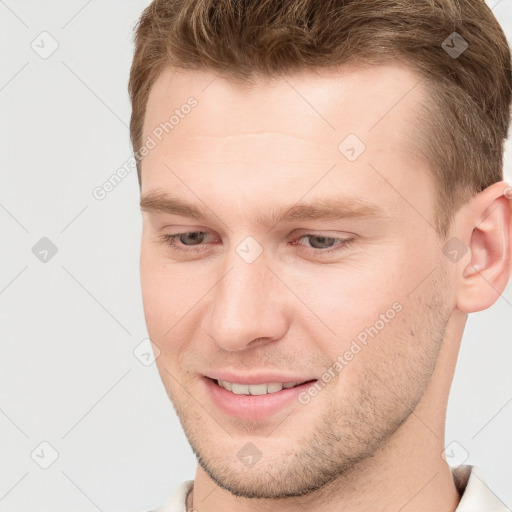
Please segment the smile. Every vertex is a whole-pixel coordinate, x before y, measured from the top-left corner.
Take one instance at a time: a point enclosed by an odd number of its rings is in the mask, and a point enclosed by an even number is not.
[[[298,382],[276,383],[264,383],[252,385],[228,382],[223,380],[217,379],[216,381],[218,385],[226,390],[239,395],[262,395],[274,393],[281,391],[283,388],[288,389],[302,384],[307,381]]]

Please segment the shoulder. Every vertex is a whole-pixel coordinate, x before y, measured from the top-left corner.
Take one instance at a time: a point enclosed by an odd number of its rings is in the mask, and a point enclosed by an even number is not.
[[[481,510],[487,512],[508,512],[509,510],[493,491],[488,487],[478,467],[465,465],[452,469],[452,473],[455,484],[458,490],[461,495],[461,499],[455,512],[473,512]]]
[[[186,498],[188,493],[193,485],[193,480],[188,480],[179,484],[162,507],[146,512],[185,512],[186,502]]]

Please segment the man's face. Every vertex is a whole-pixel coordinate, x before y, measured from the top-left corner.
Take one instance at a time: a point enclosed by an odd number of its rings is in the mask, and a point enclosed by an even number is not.
[[[141,263],[143,300],[149,335],[161,352],[156,362],[164,384],[203,470],[219,485],[240,496],[273,498],[304,494],[321,487],[376,456],[392,435],[397,436],[428,389],[450,314],[454,306],[442,245],[434,230],[434,184],[427,165],[412,158],[410,139],[414,110],[425,93],[417,75],[400,64],[377,67],[302,73],[245,89],[206,72],[163,72],[151,90],[145,119],[144,142],[149,135],[156,142],[143,161],[142,194],[144,206]],[[182,208],[171,208],[171,197],[206,213],[198,219]],[[231,392],[218,386],[218,379],[236,383]],[[280,385],[307,382],[299,386],[280,390]]]

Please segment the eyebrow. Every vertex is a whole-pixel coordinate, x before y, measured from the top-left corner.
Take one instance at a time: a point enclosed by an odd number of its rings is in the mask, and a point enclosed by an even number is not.
[[[278,210],[272,209],[268,214],[257,217],[256,222],[263,226],[269,227],[281,223],[288,223],[309,220],[334,220],[342,218],[354,218],[387,217],[383,210],[375,204],[360,198],[344,197],[328,198],[316,200],[310,203],[299,203],[284,207]],[[181,199],[162,192],[150,192],[141,198],[140,204],[141,210],[148,213],[155,212],[189,217],[202,221],[207,221],[217,217],[210,208],[202,205],[194,205]]]

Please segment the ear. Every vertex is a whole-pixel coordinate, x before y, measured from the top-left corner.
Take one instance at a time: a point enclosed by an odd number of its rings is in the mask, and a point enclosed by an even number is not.
[[[476,195],[458,212],[457,216],[461,215],[457,223],[460,227],[460,238],[454,237],[444,246],[459,244],[458,249],[465,253],[457,268],[456,307],[463,312],[468,313],[484,310],[496,302],[504,290],[510,277],[511,272],[512,216],[512,187],[502,180],[488,187]],[[448,256],[447,251],[443,250]]]

